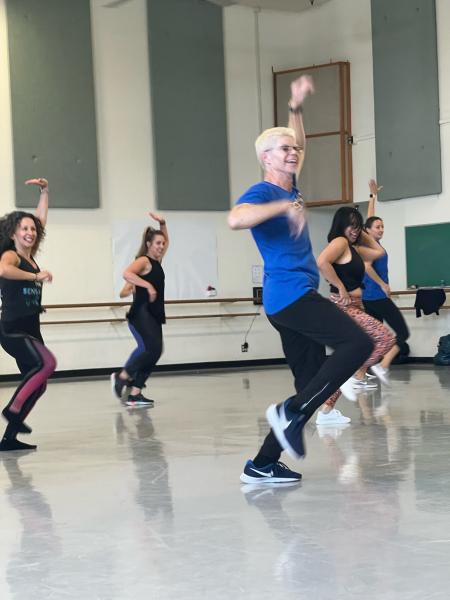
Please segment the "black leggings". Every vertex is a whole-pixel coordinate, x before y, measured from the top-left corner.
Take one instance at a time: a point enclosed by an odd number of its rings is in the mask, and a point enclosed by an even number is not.
[[[363,300],[363,304],[367,314],[382,322],[385,321],[396,334],[397,338],[397,345],[401,348],[409,337],[410,333],[404,318],[396,304],[389,298],[383,298],[385,299],[373,300],[371,301]]]
[[[16,360],[17,365],[22,375],[23,379],[14,393],[5,410],[9,417],[18,422],[23,422],[38,400],[46,390],[47,380],[56,368],[56,360],[52,353],[45,347],[40,331],[38,314],[12,322],[6,322],[0,323],[0,342],[3,349]]]
[[[142,389],[146,381],[151,374],[161,355],[163,347],[162,328],[162,324],[151,314],[146,306],[142,305],[134,311],[130,322],[136,330],[142,339],[144,346],[144,351],[127,365],[126,369],[133,380],[133,385],[138,388]]]
[[[305,423],[323,403],[363,364],[373,351],[374,345],[369,336],[349,317],[335,305],[315,292],[311,291],[281,311],[268,317],[270,322],[280,334],[284,353],[295,378],[296,394],[290,398],[289,408],[296,412],[305,414]],[[277,462],[282,450],[271,430],[266,438],[258,455],[255,460],[263,458],[268,462]],[[331,356],[326,357],[325,345],[335,350]]]

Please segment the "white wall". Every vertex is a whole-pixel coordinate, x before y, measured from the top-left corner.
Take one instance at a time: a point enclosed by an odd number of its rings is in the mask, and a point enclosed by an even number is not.
[[[135,0],[112,9],[105,8],[103,0],[91,0],[94,69],[97,109],[101,208],[95,211],[51,209],[46,240],[39,258],[40,265],[54,272],[54,284],[45,288],[45,303],[96,302],[113,300],[111,237],[112,224],[119,219],[145,219],[148,210],[156,207],[154,183],[145,1]],[[272,126],[272,67],[279,69],[337,60],[351,61],[353,133],[360,141],[354,148],[354,197],[365,199],[367,181],[375,172],[372,65],[369,0],[332,0],[325,5],[298,15],[265,11],[257,15],[250,9],[231,7],[224,10],[224,22],[231,195],[233,200],[261,176],[254,156],[253,141],[262,126]],[[249,338],[250,350],[245,356],[240,353],[240,345],[251,318],[170,321],[166,327],[166,345],[162,364],[277,357],[282,355],[278,339],[264,317],[258,317]],[[107,367],[119,365],[132,345],[126,326],[98,325],[46,326],[43,333],[58,357],[60,369]],[[416,199],[381,205],[379,213],[386,219],[386,245],[390,253],[392,284],[396,289],[405,287],[403,236],[404,225],[450,220],[447,186],[449,143],[447,125],[442,125],[444,192],[439,198]],[[219,297],[248,296],[251,290],[251,265],[261,262],[248,232],[232,232],[227,229],[224,213],[215,213],[219,258]],[[5,0],[0,0],[0,173],[2,183],[2,213],[14,209],[14,193]],[[440,74],[441,78],[441,115],[448,119],[450,108],[449,41],[445,39],[444,24],[449,22],[450,8],[445,0],[438,0]],[[413,330],[412,349],[416,356],[432,356],[438,332],[450,329],[448,319],[427,317]],[[311,211],[311,232],[315,251],[320,251],[330,222],[331,210]],[[0,353],[0,373],[16,371],[13,361]],[[78,318],[81,312],[49,313],[45,318]],[[196,307],[170,308],[169,314],[191,313]],[[185,213],[187,231],[191,220],[201,220],[201,213]],[[106,311],[82,312],[84,318],[109,315]],[[252,306],[239,306],[238,311],[251,312]],[[220,312],[212,305],[207,312]],[[255,36],[259,27],[259,45]]]
[[[332,0],[324,5],[296,15],[265,11],[259,12],[239,7],[231,7],[225,11],[225,30],[227,45],[227,63],[229,106],[236,107],[241,97],[243,81],[246,87],[257,82],[257,54],[260,58],[262,125],[267,128],[273,124],[273,108],[272,69],[280,70],[343,60],[351,61],[352,128],[356,144],[353,148],[354,194],[355,202],[362,203],[367,201],[367,181],[376,174],[370,0]],[[450,129],[450,43],[447,30],[450,19],[450,4],[445,0],[437,0],[438,42],[442,153],[443,193],[438,195],[379,204],[377,212],[385,221],[385,245],[389,253],[391,288],[397,290],[406,289],[406,275],[404,237],[404,226],[450,221],[449,181]],[[255,172],[250,133],[254,119],[248,120],[248,114],[257,113],[258,104],[255,99],[253,106],[240,113],[233,112],[233,128],[230,132],[231,147],[247,149],[245,154],[241,151],[238,162],[231,153],[230,165],[232,180],[238,180],[243,188],[248,183],[243,174]],[[414,312],[404,312],[411,330],[410,344],[413,356],[431,356],[435,355],[438,337],[450,332],[450,311],[442,311],[440,317],[432,316],[416,319]],[[316,253],[323,249],[333,209],[312,209],[310,213],[312,242]],[[412,305],[414,297],[402,297],[398,304],[404,306]],[[258,23],[260,39],[256,53],[255,18]],[[246,40],[241,41],[236,31]]]
[[[104,7],[104,0],[91,0],[95,87],[97,110],[101,208],[94,211],[50,209],[47,237],[38,258],[39,264],[54,273],[54,283],[44,289],[44,302],[48,304],[65,303],[106,302],[114,300],[113,288],[111,237],[113,223],[120,219],[141,219],[145,228],[148,210],[156,208],[154,178],[145,0],[135,0],[113,9]],[[165,328],[165,353],[160,363],[164,364],[278,357],[282,355],[278,338],[264,317],[260,316],[256,320],[249,338],[250,346],[248,354],[241,354],[241,343],[252,318],[216,319],[169,321]],[[43,333],[49,346],[57,355],[60,369],[96,368],[120,365],[133,345],[126,325],[101,325],[43,326]],[[232,233],[226,225],[225,213],[208,214],[214,220],[218,243],[219,297],[251,297],[251,265],[261,262],[246,232]],[[5,5],[5,0],[0,0],[0,177],[2,181],[2,213],[14,209],[14,188]],[[222,305],[169,307],[168,314],[222,313],[234,310],[238,312],[254,312],[254,306],[249,305]],[[62,311],[48,311],[42,319],[105,318],[124,315],[124,310]],[[0,373],[10,373],[16,370],[14,360],[0,352]],[[203,217],[201,213],[176,213],[186,219],[187,245],[189,241],[189,222],[198,222]],[[170,213],[167,217],[170,232]]]

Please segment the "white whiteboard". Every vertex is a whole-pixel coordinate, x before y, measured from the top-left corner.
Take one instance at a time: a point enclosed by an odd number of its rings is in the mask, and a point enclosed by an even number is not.
[[[202,214],[201,218],[191,213],[187,215],[166,213],[166,218],[170,242],[168,251],[164,258],[163,265],[166,277],[165,282],[166,287],[165,298],[169,300],[205,298],[207,286],[218,287],[218,266],[216,224],[215,217]],[[119,299],[119,293],[125,283],[122,276],[124,270],[134,259],[140,245],[144,229],[149,225],[159,228],[159,224],[149,218],[148,221],[142,220],[124,220],[113,223],[112,228],[113,283],[115,297]]]

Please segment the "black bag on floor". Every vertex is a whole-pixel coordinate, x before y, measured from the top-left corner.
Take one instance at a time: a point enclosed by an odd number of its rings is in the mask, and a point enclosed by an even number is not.
[[[450,366],[450,334],[445,336],[440,337],[438,345],[438,353],[433,357],[434,364],[442,366]]]

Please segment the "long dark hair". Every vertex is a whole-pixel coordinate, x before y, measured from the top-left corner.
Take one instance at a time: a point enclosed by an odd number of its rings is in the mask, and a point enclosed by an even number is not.
[[[41,222],[34,214],[22,211],[14,211],[7,214],[0,219],[0,256],[5,252],[9,250],[16,250],[14,242],[12,238],[23,218],[29,218],[33,220],[35,225],[37,234],[36,241],[32,249],[32,255],[36,254],[42,241],[45,236],[45,229]]]
[[[371,216],[373,217],[369,217],[366,221],[364,227],[366,230],[372,227],[373,223],[378,220],[383,221],[380,217],[376,216]]]
[[[136,256],[138,258],[147,255],[148,249],[147,244],[149,243],[151,244],[156,236],[160,235],[166,238],[165,234],[161,230],[153,228],[154,227],[148,226],[144,231],[140,247]]]
[[[338,237],[345,237],[345,229],[350,226],[356,229],[362,230],[363,226],[363,219],[361,214],[355,207],[341,207],[336,212],[333,218],[330,230],[327,237],[328,242],[329,242]]]

